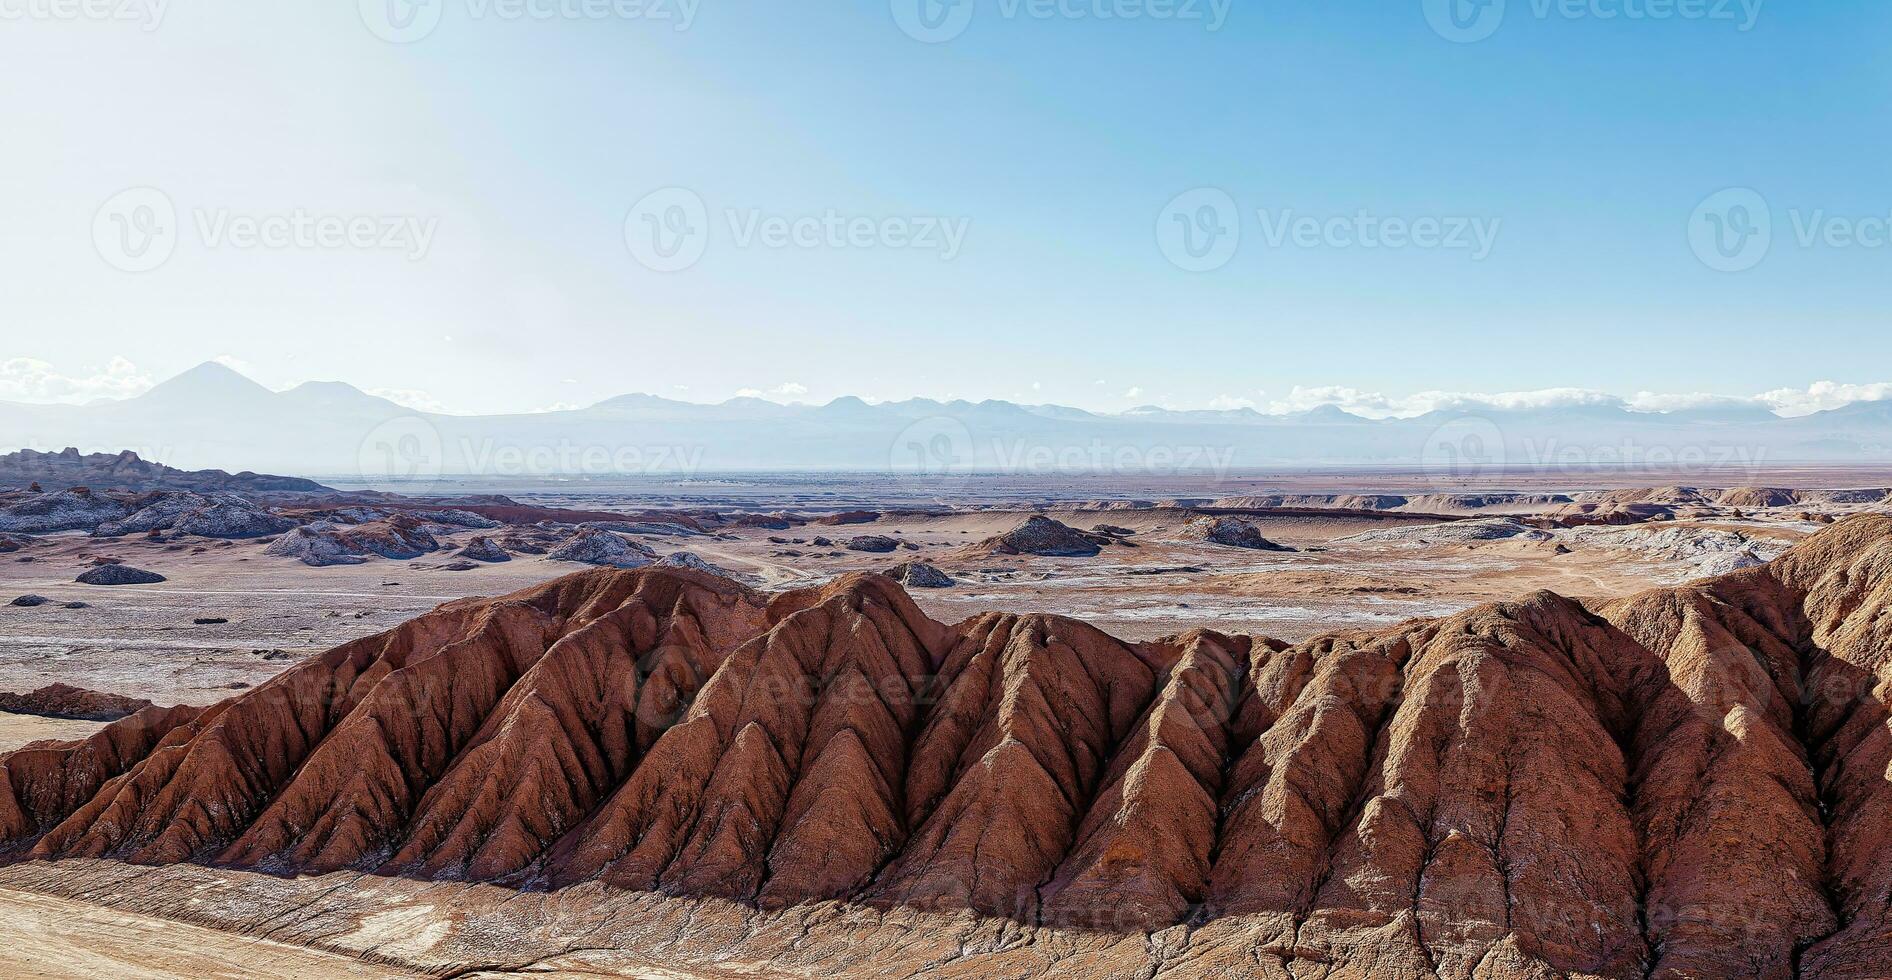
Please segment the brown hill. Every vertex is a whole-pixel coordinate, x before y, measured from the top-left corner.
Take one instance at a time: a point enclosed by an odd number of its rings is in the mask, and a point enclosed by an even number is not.
[[[1133,645],[1063,617],[987,614],[950,626],[932,621],[886,576],[856,576],[773,599],[703,573],[665,569],[584,572],[504,599],[456,602],[386,634],[336,649],[203,713],[149,709],[82,742],[0,756],[0,837],[21,857],[101,856],[146,863],[197,861],[283,873],[340,869],[569,891],[573,903],[600,887],[735,900],[767,910],[834,899],[862,907],[863,930],[913,908],[1133,936],[1166,977],[1882,977],[1892,952],[1892,712],[1892,518],[1868,515],[1828,529],[1769,566],[1589,607],[1549,593],[1375,632],[1338,633],[1296,645],[1205,631]],[[999,949],[1058,940],[1000,924]],[[1118,966],[1072,961],[1065,975],[1117,975]]]

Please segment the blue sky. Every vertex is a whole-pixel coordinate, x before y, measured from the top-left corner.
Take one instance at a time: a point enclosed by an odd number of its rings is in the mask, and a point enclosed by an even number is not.
[[[16,96],[0,107],[10,163],[0,175],[0,319],[7,329],[0,397],[70,399],[125,391],[219,355],[271,386],[334,378],[456,411],[523,411],[639,390],[705,402],[753,389],[785,398],[995,397],[1119,410],[1138,403],[1296,405],[1331,385],[1394,401],[1425,391],[1510,392],[1550,388],[1729,395],[1886,381],[1891,303],[1891,6],[1869,3],[1509,0],[1489,37],[1458,44],[1432,29],[1422,1],[1234,3],[1218,27],[1209,0],[973,0],[961,34],[926,44],[901,31],[894,0],[817,4],[536,0],[531,18],[503,0],[440,0],[419,9],[426,36],[390,44],[381,0],[237,5],[171,0],[141,22],[66,21],[20,0],[24,18],[0,20],[0,78]],[[1698,205],[1724,187],[1752,190],[1774,225],[1765,256],[1733,272],[1714,269],[1690,245]],[[1178,196],[1204,187],[1225,193],[1242,242],[1216,269],[1191,272],[1169,260],[1157,232]],[[626,241],[650,232],[634,209],[664,188],[652,221],[683,214],[702,252],[686,269],[656,272]],[[131,189],[155,188],[176,220],[155,268],[130,272],[114,244],[141,202]],[[1485,248],[1361,246],[1355,221],[1485,229]],[[242,247],[244,226],[289,228],[367,220],[371,237]],[[1353,237],[1268,238],[1290,216]],[[1820,219],[1838,228],[1806,243],[1798,229]]]

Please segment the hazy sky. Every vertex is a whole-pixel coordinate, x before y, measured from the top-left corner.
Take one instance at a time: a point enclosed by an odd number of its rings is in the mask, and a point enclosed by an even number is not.
[[[1297,387],[1339,385],[1396,398],[1424,390],[1494,392],[1553,387],[1732,394],[1891,379],[1892,4],[1691,0],[1513,0],[1460,15],[1417,0],[1236,2],[1200,0],[923,0],[787,3],[698,0],[281,0],[0,0],[0,216],[0,397],[47,399],[126,393],[208,358],[224,357],[267,385],[333,378],[459,411],[529,410],[639,390],[708,402],[749,389],[795,398],[993,397],[1105,408],[1281,402]]]

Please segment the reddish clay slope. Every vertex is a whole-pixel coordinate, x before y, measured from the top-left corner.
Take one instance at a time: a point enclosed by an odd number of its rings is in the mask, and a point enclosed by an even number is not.
[[[1771,566],[1587,608],[1549,593],[1382,631],[1342,633],[1295,645],[1199,630],[1167,641],[1129,645],[1067,618],[991,614],[950,627],[929,620],[891,579],[861,575],[774,599],[692,571],[587,572],[510,598],[453,604],[383,636],[341,648],[200,715],[128,718],[89,741],[0,757],[0,839],[35,856],[114,855],[137,861],[197,860],[280,871],[342,868],[551,888],[587,883],[775,907],[827,900],[993,915],[1030,923],[1143,935],[1186,925],[1185,940],[1164,939],[1165,969],[1179,976],[1465,977],[1879,977],[1892,957],[1892,614],[1892,519],[1866,516],[1825,531]]]

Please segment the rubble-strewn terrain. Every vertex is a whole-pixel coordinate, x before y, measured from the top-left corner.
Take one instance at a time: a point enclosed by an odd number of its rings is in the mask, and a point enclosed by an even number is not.
[[[1129,643],[1063,616],[986,614],[952,624],[930,618],[887,576],[854,576],[772,597],[694,570],[588,571],[498,600],[464,601],[300,663],[266,684],[204,709],[148,709],[83,742],[32,747],[0,759],[0,832],[19,861],[0,888],[112,894],[105,902],[438,971],[533,963],[632,974],[651,963],[693,974],[1205,976],[1879,976],[1892,948],[1887,649],[1892,649],[1892,518],[1867,515],[1818,533],[1766,567],[1587,605],[1544,591],[1438,618],[1288,643],[1209,629]],[[245,871],[345,876],[268,884]],[[129,880],[114,868],[182,864]]]

